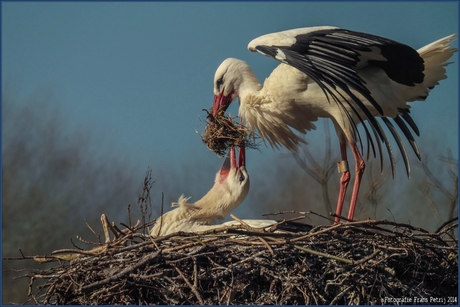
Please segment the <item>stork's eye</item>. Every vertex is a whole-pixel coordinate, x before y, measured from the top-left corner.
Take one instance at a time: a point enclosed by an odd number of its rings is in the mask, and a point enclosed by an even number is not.
[[[216,82],[216,88],[219,89],[220,89],[221,85],[222,87],[223,81],[223,77],[219,78]]]
[[[240,173],[239,180],[240,184],[241,183],[245,180],[245,177],[243,173]]]

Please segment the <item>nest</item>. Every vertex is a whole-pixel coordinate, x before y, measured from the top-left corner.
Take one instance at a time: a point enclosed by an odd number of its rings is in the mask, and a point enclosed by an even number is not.
[[[216,305],[221,304],[273,304],[277,305],[294,304],[306,305],[311,304],[448,304],[457,305],[458,285],[458,242],[449,233],[458,226],[458,222],[451,223],[434,233],[409,225],[386,221],[369,220],[358,222],[346,222],[330,226],[317,226],[308,231],[279,233],[275,231],[283,226],[283,222],[266,231],[251,228],[246,225],[228,227],[195,234],[181,233],[153,238],[146,236],[151,223],[113,231],[118,234],[116,238],[91,250],[58,250],[46,257],[32,257],[37,261],[59,261],[56,266],[46,270],[37,270],[25,275],[30,278],[29,295],[31,301],[37,304],[131,305],[158,304]]]
[[[226,117],[220,108],[216,116],[213,116],[211,111],[204,110],[207,112],[207,119],[203,134],[201,134],[202,140],[210,150],[214,152],[219,156],[224,156],[230,146],[237,146],[241,147],[244,146],[250,148],[257,148],[253,137],[251,137],[244,126],[235,122],[231,116]]]

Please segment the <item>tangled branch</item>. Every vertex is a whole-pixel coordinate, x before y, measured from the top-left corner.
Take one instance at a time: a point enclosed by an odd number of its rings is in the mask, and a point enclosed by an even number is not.
[[[245,231],[245,225],[224,227],[218,230],[199,233],[180,233],[154,238],[144,235],[146,227],[151,227],[151,223],[122,229],[118,238],[88,251],[79,250],[54,252],[48,258],[58,261],[56,266],[43,270],[35,270],[22,276],[30,279],[29,292],[30,300],[37,304],[128,304],[132,305],[155,304],[188,304],[213,305],[217,302],[232,304],[385,304],[385,299],[405,297],[439,297],[456,296],[458,287],[458,241],[449,235],[452,228],[458,226],[458,221],[453,221],[435,233],[431,233],[419,227],[387,221],[368,220],[359,222],[346,222],[329,226],[317,226],[308,231],[296,231],[291,224],[290,231],[279,232],[287,222],[283,222],[267,231]],[[64,261],[64,254],[73,256]],[[22,255],[23,259],[38,259]]]
[[[204,129],[204,131],[201,135],[202,140],[210,150],[215,152],[218,156],[223,156],[230,146],[243,146],[255,149],[258,147],[255,143],[255,137],[250,137],[249,133],[245,127],[241,124],[236,124],[233,120],[233,118],[224,116],[224,113],[220,109],[215,118],[210,111],[203,110],[207,112],[207,124]]]

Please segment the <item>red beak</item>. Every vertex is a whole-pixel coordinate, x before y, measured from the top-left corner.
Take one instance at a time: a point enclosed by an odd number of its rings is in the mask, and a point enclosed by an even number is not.
[[[220,170],[221,180],[223,181],[227,176],[232,166],[233,163],[232,154],[234,158],[234,154],[235,155],[233,146],[231,148],[225,159],[223,164]],[[232,153],[233,151],[233,155]]]
[[[231,168],[235,168],[239,169],[240,167],[245,166],[245,147],[240,147],[238,162],[236,159],[235,147],[231,146],[226,158],[221,168],[220,172],[221,176],[226,177],[228,174]]]
[[[245,166],[245,147],[240,147],[239,154],[238,164],[238,168],[242,168],[240,167]]]
[[[245,147],[240,147],[239,151],[238,162],[236,159],[235,147],[233,146],[231,146],[229,153],[227,157],[230,161],[230,167],[234,167],[238,169],[243,166],[245,166]]]
[[[238,168],[242,167],[240,166],[245,166],[245,147],[243,146],[240,147],[239,155]],[[243,128],[243,119],[240,118],[240,124]]]
[[[224,96],[223,92],[218,95],[214,95],[214,99],[212,109],[213,116],[216,117],[218,110],[221,109],[225,112],[231,102],[231,94],[229,97],[225,96]]]

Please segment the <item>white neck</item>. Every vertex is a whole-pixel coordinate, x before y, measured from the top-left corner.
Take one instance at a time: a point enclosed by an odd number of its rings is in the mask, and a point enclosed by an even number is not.
[[[246,70],[245,68],[241,73],[241,82],[239,86],[238,92],[238,96],[240,99],[240,101],[244,101],[246,96],[257,96],[262,88],[262,86],[253,72],[249,66]]]

